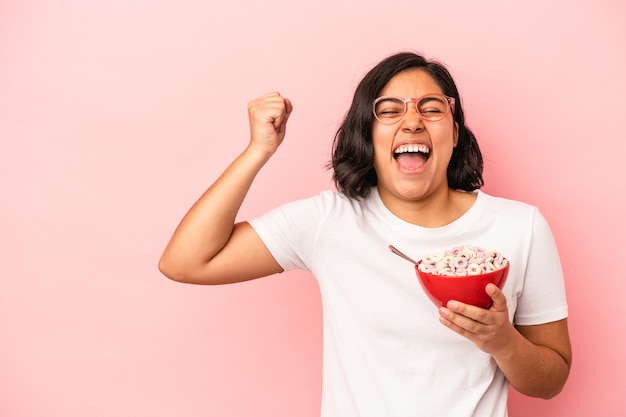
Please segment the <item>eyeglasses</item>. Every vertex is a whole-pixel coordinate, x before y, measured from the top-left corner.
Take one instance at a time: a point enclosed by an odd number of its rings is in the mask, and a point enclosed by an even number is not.
[[[409,102],[414,102],[416,110],[423,120],[434,122],[442,120],[453,107],[455,102],[454,98],[439,94],[434,93],[425,95],[419,98],[413,98],[405,99],[400,97],[382,96],[373,101],[373,112],[375,117],[379,122],[389,125],[399,122],[407,112],[407,106]]]

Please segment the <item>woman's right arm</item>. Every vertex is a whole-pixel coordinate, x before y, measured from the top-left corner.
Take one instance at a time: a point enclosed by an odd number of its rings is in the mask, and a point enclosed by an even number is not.
[[[191,208],[183,218],[170,240],[159,262],[159,269],[166,276],[176,281],[199,284],[220,284],[244,281],[283,271],[251,226],[246,222],[235,224],[236,216],[253,181],[260,170],[275,152],[284,139],[287,122],[292,110],[291,102],[277,93],[270,93],[250,102],[248,109],[251,137],[249,145],[229,166],[224,172]]]

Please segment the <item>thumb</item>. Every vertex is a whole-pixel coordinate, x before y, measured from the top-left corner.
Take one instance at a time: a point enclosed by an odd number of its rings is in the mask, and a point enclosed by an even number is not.
[[[489,309],[500,311],[507,309],[507,301],[506,297],[502,291],[493,283],[489,283],[485,288],[486,293],[489,295],[493,302],[493,306]]]

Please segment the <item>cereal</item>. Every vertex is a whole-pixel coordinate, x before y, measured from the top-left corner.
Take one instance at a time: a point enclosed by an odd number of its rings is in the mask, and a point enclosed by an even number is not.
[[[444,276],[468,276],[491,272],[503,268],[508,264],[508,260],[503,257],[503,255],[493,250],[487,250],[477,247],[469,245],[455,247],[442,253],[432,253],[424,256],[418,267],[420,271],[432,274]]]

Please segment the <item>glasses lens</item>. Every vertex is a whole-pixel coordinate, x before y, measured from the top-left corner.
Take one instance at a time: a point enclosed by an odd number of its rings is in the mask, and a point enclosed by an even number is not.
[[[403,116],[405,112],[405,102],[397,98],[383,98],[376,101],[374,107],[374,113],[376,118],[382,123],[387,124],[391,124],[395,123],[400,120]]]
[[[447,113],[449,108],[449,104],[445,97],[435,95],[422,97],[417,104],[417,108],[421,116],[425,119],[431,121],[436,121],[440,120],[445,117]]]

